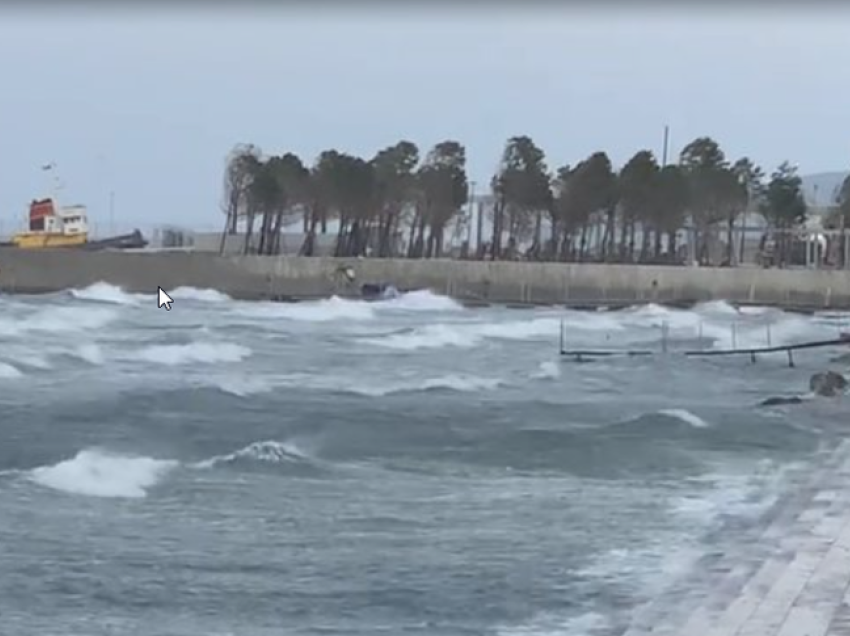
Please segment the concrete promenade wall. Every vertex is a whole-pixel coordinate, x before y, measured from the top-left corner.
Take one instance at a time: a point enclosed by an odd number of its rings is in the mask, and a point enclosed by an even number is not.
[[[197,252],[126,252],[62,250],[21,250],[0,247],[0,291],[26,293],[50,292],[104,281],[134,292],[154,292],[159,285],[167,290],[182,286],[217,289],[238,298],[303,297],[356,294],[362,282],[391,282],[401,288],[426,288],[464,300],[480,300],[498,303],[528,303],[613,304],[643,302],[689,302],[723,299],[735,302],[806,308],[850,308],[850,271],[700,268],[585,264],[456,261],[450,260],[354,259],[240,256],[226,256]],[[356,284],[346,288],[333,273],[341,265],[351,265],[357,274]]]

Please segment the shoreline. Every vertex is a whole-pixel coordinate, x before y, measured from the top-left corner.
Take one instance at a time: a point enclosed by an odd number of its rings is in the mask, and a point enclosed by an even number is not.
[[[318,257],[223,256],[203,252],[87,251],[55,249],[25,250],[0,247],[0,292],[23,294],[55,293],[104,281],[132,293],[154,292],[159,285],[168,291],[182,286],[217,290],[239,300],[269,300],[281,302],[301,302],[337,296],[350,299],[360,297],[360,285],[367,283],[391,283],[400,290],[427,289],[470,307],[500,305],[516,308],[553,306],[577,309],[622,308],[650,303],[681,308],[721,300],[736,306],[763,306],[804,313],[826,310],[850,310],[850,271],[747,269],[572,263],[539,263],[535,262],[328,258]],[[341,279],[339,273],[344,267],[355,270],[355,282]]]
[[[615,312],[652,304],[668,308],[688,310],[709,302],[724,302],[735,308],[748,307],[766,307],[803,315],[811,315],[823,311],[835,311],[839,309],[796,305],[792,306],[766,305],[759,303],[735,302],[720,298],[707,301],[681,300],[663,301],[639,301],[635,302],[619,301],[583,301],[579,300],[564,302],[502,302],[445,296],[469,309],[500,307],[513,310],[531,310],[539,308],[561,308],[573,311],[596,312],[602,311]],[[348,301],[385,302],[380,300],[366,300],[361,296],[350,294],[311,295],[270,297],[263,295],[249,295],[232,294],[210,287],[194,287],[198,289],[206,289],[223,293],[233,300],[248,302],[271,302],[285,304],[316,302],[336,297]],[[13,290],[0,289],[0,295],[40,296],[58,293],[72,289],[85,289],[86,285],[79,287],[70,287],[54,290],[35,289],[29,290],[20,288]],[[147,290],[128,290],[119,285],[115,286],[129,293],[145,293]],[[434,291],[426,288],[404,290],[403,294],[418,291]],[[114,284],[102,280],[91,284],[101,283]],[[153,296],[156,292],[148,292]]]

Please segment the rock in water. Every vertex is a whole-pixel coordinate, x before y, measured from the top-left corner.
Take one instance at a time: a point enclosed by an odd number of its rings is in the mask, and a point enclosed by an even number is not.
[[[847,380],[839,373],[830,370],[825,372],[814,374],[810,379],[809,387],[812,392],[820,396],[828,397],[832,397],[844,392],[848,385]]]

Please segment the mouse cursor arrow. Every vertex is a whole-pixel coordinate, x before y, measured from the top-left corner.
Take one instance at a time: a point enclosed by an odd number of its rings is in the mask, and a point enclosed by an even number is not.
[[[174,302],[172,298],[161,288],[163,287],[158,287],[158,308],[165,308],[168,312],[171,308],[170,303]]]

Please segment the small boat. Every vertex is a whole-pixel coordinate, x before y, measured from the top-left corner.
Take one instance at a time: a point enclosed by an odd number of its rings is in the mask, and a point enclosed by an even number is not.
[[[88,224],[86,207],[81,205],[61,207],[53,196],[44,199],[31,201],[29,209],[28,229],[14,235],[11,242],[19,248],[32,249],[55,247],[72,247],[85,245],[88,239]]]

